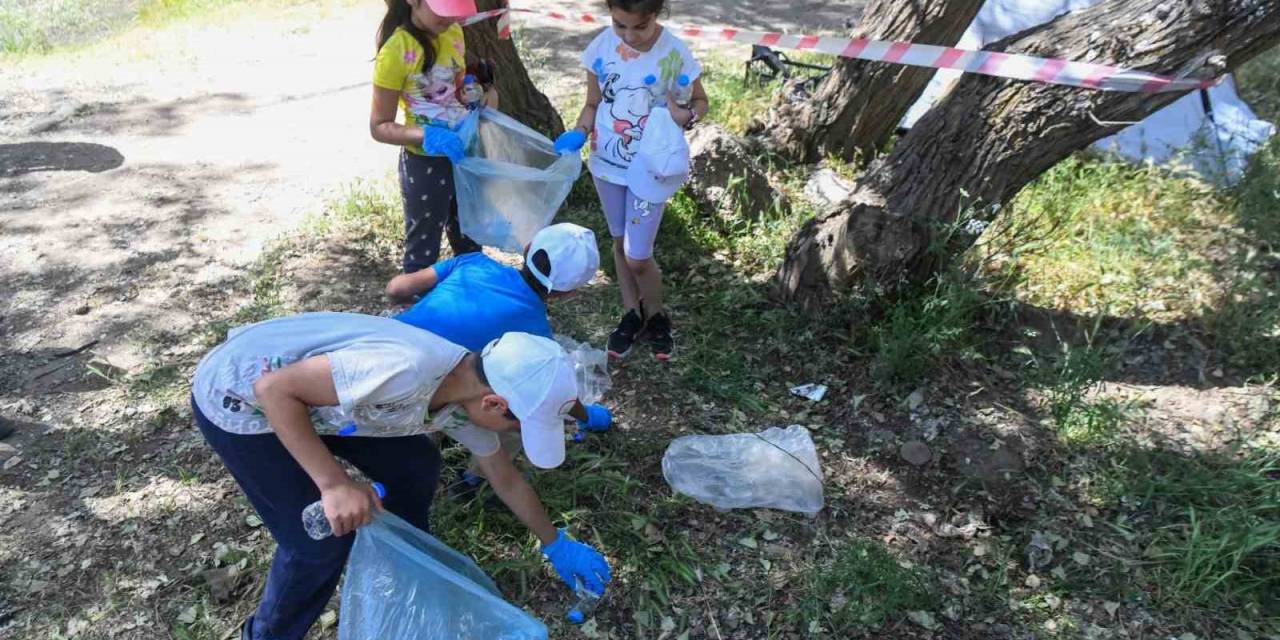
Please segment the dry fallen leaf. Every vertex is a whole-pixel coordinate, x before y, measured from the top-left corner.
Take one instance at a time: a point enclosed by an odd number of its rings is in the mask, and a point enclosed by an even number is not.
[[[318,621],[321,628],[326,630],[334,626],[337,621],[337,613],[332,610],[326,610],[320,617]]]

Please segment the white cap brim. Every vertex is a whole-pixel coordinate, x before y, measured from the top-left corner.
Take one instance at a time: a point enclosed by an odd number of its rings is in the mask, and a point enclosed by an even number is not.
[[[566,454],[564,419],[557,414],[549,419],[542,417],[534,419],[521,419],[521,438],[526,456],[531,463],[539,468],[548,469],[557,467],[564,462]]]
[[[520,422],[521,439],[527,457],[532,464],[541,468],[553,468],[562,464],[565,458],[564,425],[568,411],[577,399],[577,384],[573,366],[563,348],[550,339],[521,333],[510,332],[490,343],[481,353],[489,383],[494,392],[506,399],[508,407]]]

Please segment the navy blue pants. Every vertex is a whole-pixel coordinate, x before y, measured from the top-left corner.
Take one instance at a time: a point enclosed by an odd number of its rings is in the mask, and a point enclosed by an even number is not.
[[[335,590],[354,539],[354,535],[313,541],[302,527],[301,512],[308,505],[320,499],[319,490],[274,434],[243,435],[226,432],[209,421],[192,401],[192,408],[197,426],[234,477],[278,544],[259,605],[250,622],[251,640],[301,640],[322,612]],[[321,438],[333,454],[350,462],[371,479],[385,485],[387,492],[383,507],[426,532],[429,526],[429,510],[439,477],[441,462],[440,452],[427,435],[386,438],[325,436]]]
[[[452,164],[448,158],[436,156],[422,156],[402,149],[398,169],[405,223],[405,241],[403,259],[403,272],[412,273],[429,267],[439,260],[442,233],[447,236],[454,255],[482,250],[480,246],[461,232],[458,220],[456,196]]]

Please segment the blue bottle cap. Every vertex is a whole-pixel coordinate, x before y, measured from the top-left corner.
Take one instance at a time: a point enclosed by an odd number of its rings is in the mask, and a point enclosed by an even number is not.
[[[656,76],[652,74],[645,76],[643,82],[648,85],[656,84],[657,80]]]
[[[687,74],[682,74],[678,76],[677,82],[679,86],[687,86],[692,82]]]
[[[464,85],[468,85],[475,84],[476,80],[475,76],[471,74],[464,75],[463,81]]]
[[[585,621],[585,617],[582,612],[575,608],[568,610],[566,617],[572,624],[581,624]]]
[[[356,433],[358,429],[358,427],[355,422],[351,422],[339,429],[337,433],[338,436],[350,436]]]
[[[372,482],[371,485],[377,495],[378,495],[379,499],[384,499],[386,496],[386,490],[383,484],[378,482]]]

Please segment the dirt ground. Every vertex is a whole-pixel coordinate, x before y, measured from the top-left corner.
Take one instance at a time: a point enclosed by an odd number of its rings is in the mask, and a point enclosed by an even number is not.
[[[0,589],[0,638],[18,638],[39,613],[21,604],[57,588],[68,596],[52,607],[70,615],[83,603],[110,601],[94,591],[151,595],[177,583],[158,569],[149,577],[112,543],[113,538],[151,539],[136,529],[161,513],[213,507],[234,490],[230,484],[190,485],[176,469],[187,461],[198,471],[217,473],[192,432],[151,434],[144,443],[125,439],[126,425],[164,420],[154,405],[133,406],[117,382],[174,359],[195,362],[202,348],[198,328],[245,303],[246,292],[234,287],[273,238],[293,229],[353,179],[381,179],[393,172],[396,150],[373,142],[366,131],[373,33],[381,14],[380,3],[319,2],[299,7],[255,9],[238,17],[132,32],[86,49],[0,65],[0,413],[19,427],[0,452],[0,558],[6,582]],[[674,13],[671,20],[796,30],[838,26],[845,19],[836,3],[761,3],[703,2]],[[573,25],[525,20],[520,32],[534,75],[555,101],[579,91],[576,58],[593,33]],[[88,637],[156,638],[154,612],[140,611],[134,623],[101,630],[93,623],[108,612],[90,609],[58,633]],[[600,13],[603,2],[559,2],[546,7]],[[94,469],[78,457],[107,452],[116,464]],[[17,615],[26,624],[3,627]]]
[[[160,31],[136,33],[81,51],[0,66],[0,416],[16,421],[19,433],[0,444],[0,637],[139,638],[173,637],[167,599],[220,579],[206,568],[242,567],[266,536],[196,432],[170,427],[186,416],[150,402],[135,403],[138,388],[187,370],[205,347],[209,320],[228,317],[251,298],[243,279],[273,239],[295,228],[355,178],[384,179],[393,169],[396,150],[371,141],[367,129],[372,38],[381,7],[332,3],[256,11],[233,21],[177,25]],[[1188,447],[1215,448],[1227,434],[1271,414],[1270,390],[1223,384],[1206,389],[1128,384],[1112,391],[1145,402],[1152,420],[1175,422]],[[857,16],[861,2],[707,2],[676,5],[671,21],[799,31],[835,30]],[[536,82],[559,104],[579,90],[576,59],[592,31],[573,25],[526,20],[519,35]],[[379,273],[339,282],[329,268],[351,262],[338,247],[323,260],[296,256],[294,296],[377,312]],[[1036,462],[1034,445],[1017,445],[1003,461],[983,454],[992,448],[976,439],[956,441],[962,474],[995,475]],[[881,465],[838,455],[848,462],[830,473],[887,493],[902,493]],[[874,448],[900,430],[874,411],[847,446]],[[547,8],[600,13],[602,2],[545,2]],[[903,520],[887,500],[866,517],[892,523]],[[619,380],[621,412],[645,411]],[[176,615],[193,629],[210,613],[192,608]],[[746,47],[716,50],[732,59],[745,59]],[[913,536],[911,523],[897,522],[892,529]],[[673,403],[671,421],[682,419]]]

